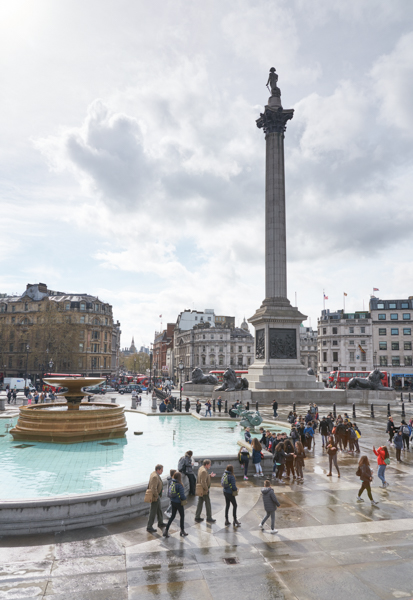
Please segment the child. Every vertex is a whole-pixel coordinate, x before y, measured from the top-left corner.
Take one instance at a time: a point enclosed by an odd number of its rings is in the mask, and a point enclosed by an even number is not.
[[[271,516],[271,528],[270,533],[275,534],[279,532],[275,528],[275,511],[280,505],[276,497],[273,489],[269,480],[266,480],[264,486],[261,491],[263,499],[264,507],[266,512],[266,516],[262,520],[258,526],[264,531],[264,524],[267,519]]]

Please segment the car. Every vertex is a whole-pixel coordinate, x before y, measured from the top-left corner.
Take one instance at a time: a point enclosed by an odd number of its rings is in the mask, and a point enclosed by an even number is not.
[[[99,386],[90,386],[83,389],[90,394],[102,394],[102,395],[106,394],[106,389],[103,388]]]
[[[118,389],[120,390],[117,391],[121,394],[128,393],[132,393],[134,390],[139,393],[142,393],[142,389],[140,385],[135,384],[131,384]]]

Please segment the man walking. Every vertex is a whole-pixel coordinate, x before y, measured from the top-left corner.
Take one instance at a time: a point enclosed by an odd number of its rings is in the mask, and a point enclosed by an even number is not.
[[[204,519],[200,516],[202,511],[203,505],[205,501],[205,503],[207,518],[207,522],[212,523],[216,522],[216,520],[212,518],[211,503],[210,504],[209,490],[211,483],[211,477],[215,477],[215,474],[211,472],[209,475],[208,471],[211,466],[211,462],[209,459],[205,459],[202,466],[198,470],[197,484],[202,485],[202,496],[199,496],[197,508],[195,518],[195,522],[202,522]]]
[[[393,441],[393,436],[394,438],[396,428],[393,421],[393,418],[390,416],[388,419],[388,421],[386,431],[389,435],[389,441],[392,445]]]
[[[321,421],[319,427],[319,431],[321,435],[322,439],[322,448],[327,447],[327,437],[329,434],[329,428],[327,420],[325,416],[324,416]]]
[[[163,529],[166,525],[163,520],[161,505],[161,499],[163,487],[161,476],[163,472],[163,465],[158,464],[155,468],[155,471],[151,474],[148,487],[152,492],[152,499],[147,527],[147,532],[152,533],[157,532],[153,526],[156,516],[158,520],[158,527]]]
[[[272,403],[273,413],[274,418],[276,418],[278,415],[277,410],[278,412],[278,403],[275,399]]]

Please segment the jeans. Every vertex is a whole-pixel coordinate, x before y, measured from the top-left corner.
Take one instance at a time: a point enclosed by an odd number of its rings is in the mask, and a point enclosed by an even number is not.
[[[399,461],[401,460],[401,448],[396,448],[396,460]]]
[[[323,447],[326,446],[327,446],[327,438],[328,440],[327,436],[321,435],[322,443]]]
[[[211,410],[212,409],[206,409],[205,417],[206,415],[207,417],[209,412],[209,416],[212,417]]]
[[[255,463],[256,474],[262,474],[262,470],[261,463]]]
[[[383,464],[385,465],[379,465],[378,468],[378,475],[379,479],[383,482],[383,484],[386,482],[385,477],[385,470],[387,465]]]
[[[275,511],[270,511],[272,512],[266,512],[266,516],[263,519],[261,523],[261,525],[265,525],[264,524],[269,517],[271,517],[271,529],[274,530],[275,528]]]
[[[409,449],[409,435],[407,434],[403,434],[403,439],[404,447],[408,449]]]
[[[189,491],[189,495],[195,495],[196,483],[196,478],[194,474],[192,472],[191,474],[187,474],[187,476],[189,480],[189,484],[190,488]]]
[[[152,502],[150,508],[150,513],[148,521],[147,526],[148,529],[152,528],[156,517],[157,517],[158,521],[158,526],[163,523],[163,517],[161,507],[161,500],[159,496],[156,501]]]
[[[360,498],[364,490],[367,490],[367,493],[370,500],[373,501],[373,498],[371,492],[370,482],[362,482],[362,484],[358,494],[358,495]]]
[[[205,502],[206,511],[207,519],[211,519],[212,517],[212,513],[210,500],[209,493],[207,494],[199,497],[196,512],[195,518],[197,519],[200,518],[204,502]]]
[[[246,477],[248,473],[249,460],[247,460],[242,463],[244,467],[244,476]]]
[[[166,530],[168,531],[171,524],[174,520],[176,516],[176,513],[179,512],[180,516],[180,529],[184,531],[184,507],[179,503],[175,502],[171,502],[172,509],[172,513],[170,518],[167,524]]]
[[[337,458],[337,454],[331,455],[330,453],[329,456],[329,473],[332,473],[332,466],[334,463],[334,465],[339,476],[340,472],[338,466]]]
[[[231,494],[224,493],[225,501],[226,501],[225,516],[226,521],[229,521],[228,516],[230,505],[231,503],[233,507],[233,520],[237,522],[237,516],[236,514],[237,510],[237,506],[236,497]]]

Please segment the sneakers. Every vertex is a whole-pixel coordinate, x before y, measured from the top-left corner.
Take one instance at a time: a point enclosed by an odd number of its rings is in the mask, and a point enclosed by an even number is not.
[[[270,533],[272,534],[276,534],[279,532],[277,531],[279,530],[274,529],[270,530]]]
[[[263,530],[264,530],[264,524],[263,526],[262,522],[259,523],[259,528]]]
[[[199,523],[205,520],[203,519],[205,518],[198,517],[200,518],[195,518],[195,520],[194,518],[195,522]]]
[[[371,503],[372,506],[378,505],[379,502],[374,500],[372,500]]]
[[[248,480],[248,477],[246,476],[244,476],[244,480]]]
[[[357,500],[355,501],[360,502],[364,502],[364,499],[360,498],[362,497],[357,496]]]

